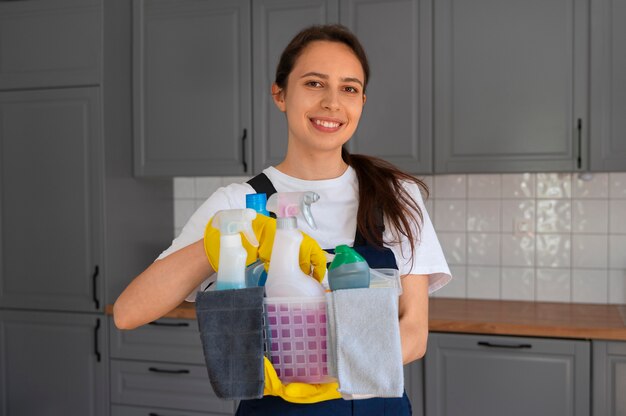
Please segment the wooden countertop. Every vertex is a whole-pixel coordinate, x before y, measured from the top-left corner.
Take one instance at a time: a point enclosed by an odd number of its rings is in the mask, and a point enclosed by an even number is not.
[[[501,335],[534,336],[564,338],[619,340],[626,341],[626,305],[610,305],[509,301],[438,298],[430,298],[429,303],[429,331],[434,332],[447,332]],[[188,319],[196,319],[194,304],[185,302],[163,317],[169,318]],[[106,314],[112,314],[112,306],[107,305]]]

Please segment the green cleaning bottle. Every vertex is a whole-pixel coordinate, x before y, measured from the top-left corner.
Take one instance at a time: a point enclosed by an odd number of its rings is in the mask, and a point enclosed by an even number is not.
[[[331,290],[362,288],[368,288],[370,283],[370,269],[368,264],[363,257],[350,247],[346,245],[338,245],[335,250],[335,256],[328,269],[328,281]]]

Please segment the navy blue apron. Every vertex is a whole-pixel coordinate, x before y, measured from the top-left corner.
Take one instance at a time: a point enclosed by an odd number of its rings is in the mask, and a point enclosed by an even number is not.
[[[303,416],[389,416],[408,416],[412,415],[411,404],[405,392],[401,398],[378,398],[355,400],[336,399],[310,404],[297,404],[288,402],[277,396],[265,396],[261,399],[241,400],[235,416],[288,416],[292,415]],[[371,268],[389,268],[398,269],[393,252],[388,248],[380,248],[369,244],[357,229],[355,238],[354,249],[365,258]],[[271,194],[276,193],[274,186],[266,175],[262,173],[247,181],[258,193],[266,193],[268,198]],[[383,227],[382,212],[377,227],[382,233]],[[325,250],[331,253],[335,250]]]

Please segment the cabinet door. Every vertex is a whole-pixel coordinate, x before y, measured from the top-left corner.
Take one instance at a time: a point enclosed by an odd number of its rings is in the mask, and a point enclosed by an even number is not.
[[[626,107],[626,27],[623,23],[626,18],[626,3],[622,1],[608,0],[592,1],[591,38],[591,127],[590,136],[591,170],[598,171],[626,171],[626,119],[625,115]]]
[[[338,21],[339,6],[337,0],[254,0],[253,5],[253,65],[255,69],[253,75],[254,90],[255,132],[254,151],[255,171],[259,172],[268,166],[278,164],[286,155],[288,134],[285,115],[276,108],[271,95],[271,86],[274,81],[276,68],[282,51],[294,35],[307,26],[315,24],[334,23]]]
[[[108,415],[108,399],[106,378],[108,365],[107,344],[105,322],[102,318],[92,315],[58,313],[24,312],[0,310],[0,415],[64,415],[99,416]]]
[[[450,334],[429,334],[428,347],[425,362],[426,414],[430,416],[470,416],[474,415],[489,416],[503,415],[512,416],[543,415],[578,416],[589,415],[590,405],[590,342],[581,341]]]
[[[626,415],[626,397],[623,392],[626,392],[626,342],[593,341],[593,385],[592,389],[593,393],[593,415],[598,416],[604,415],[613,416]]]
[[[99,84],[100,80],[102,53],[102,9],[101,0],[52,0],[41,2],[22,1],[0,2],[0,89],[8,89],[61,86]]]
[[[183,0],[135,0],[133,18],[134,72],[135,174],[142,176],[172,176],[239,175],[251,173],[251,99],[250,2],[246,0],[209,0],[205,1]]]
[[[434,25],[434,68],[435,172],[487,172],[566,171],[586,168],[586,134],[588,123],[586,118],[587,80],[588,2],[584,0],[517,1],[513,0],[481,0],[469,2],[457,0],[439,0],[435,2]]]
[[[431,74],[432,11],[430,1],[418,0],[346,0],[341,3],[341,19],[360,39],[368,56],[372,75],[366,92],[367,100],[356,134],[349,143],[349,150],[354,153],[378,156],[409,172],[416,173],[428,173],[432,171]]]
[[[102,151],[98,88],[80,88],[0,93],[0,182],[0,233],[1,237],[0,268],[0,307],[84,311],[100,310],[103,305],[99,301],[102,285],[100,274],[101,259]]]
[[[424,385],[423,381],[424,375],[424,360],[418,360],[404,366],[404,372],[405,390],[411,403],[412,411],[412,416],[424,416]]]

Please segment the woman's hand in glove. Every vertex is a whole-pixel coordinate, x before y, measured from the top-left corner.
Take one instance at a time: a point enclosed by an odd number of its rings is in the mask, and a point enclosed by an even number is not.
[[[242,245],[246,249],[248,256],[246,262],[247,266],[253,263],[259,258],[264,262],[266,270],[268,269],[272,251],[276,229],[276,220],[264,215],[258,214],[252,222],[252,229],[259,243],[258,247],[252,246],[242,234]],[[300,247],[299,260],[300,267],[304,273],[310,275],[312,270],[314,278],[321,282],[326,272],[326,257],[324,252],[316,241],[303,232],[303,239]],[[212,218],[206,226],[204,237],[204,245],[206,254],[213,269],[217,271],[219,267],[220,233],[218,229],[214,228],[211,224]]]

